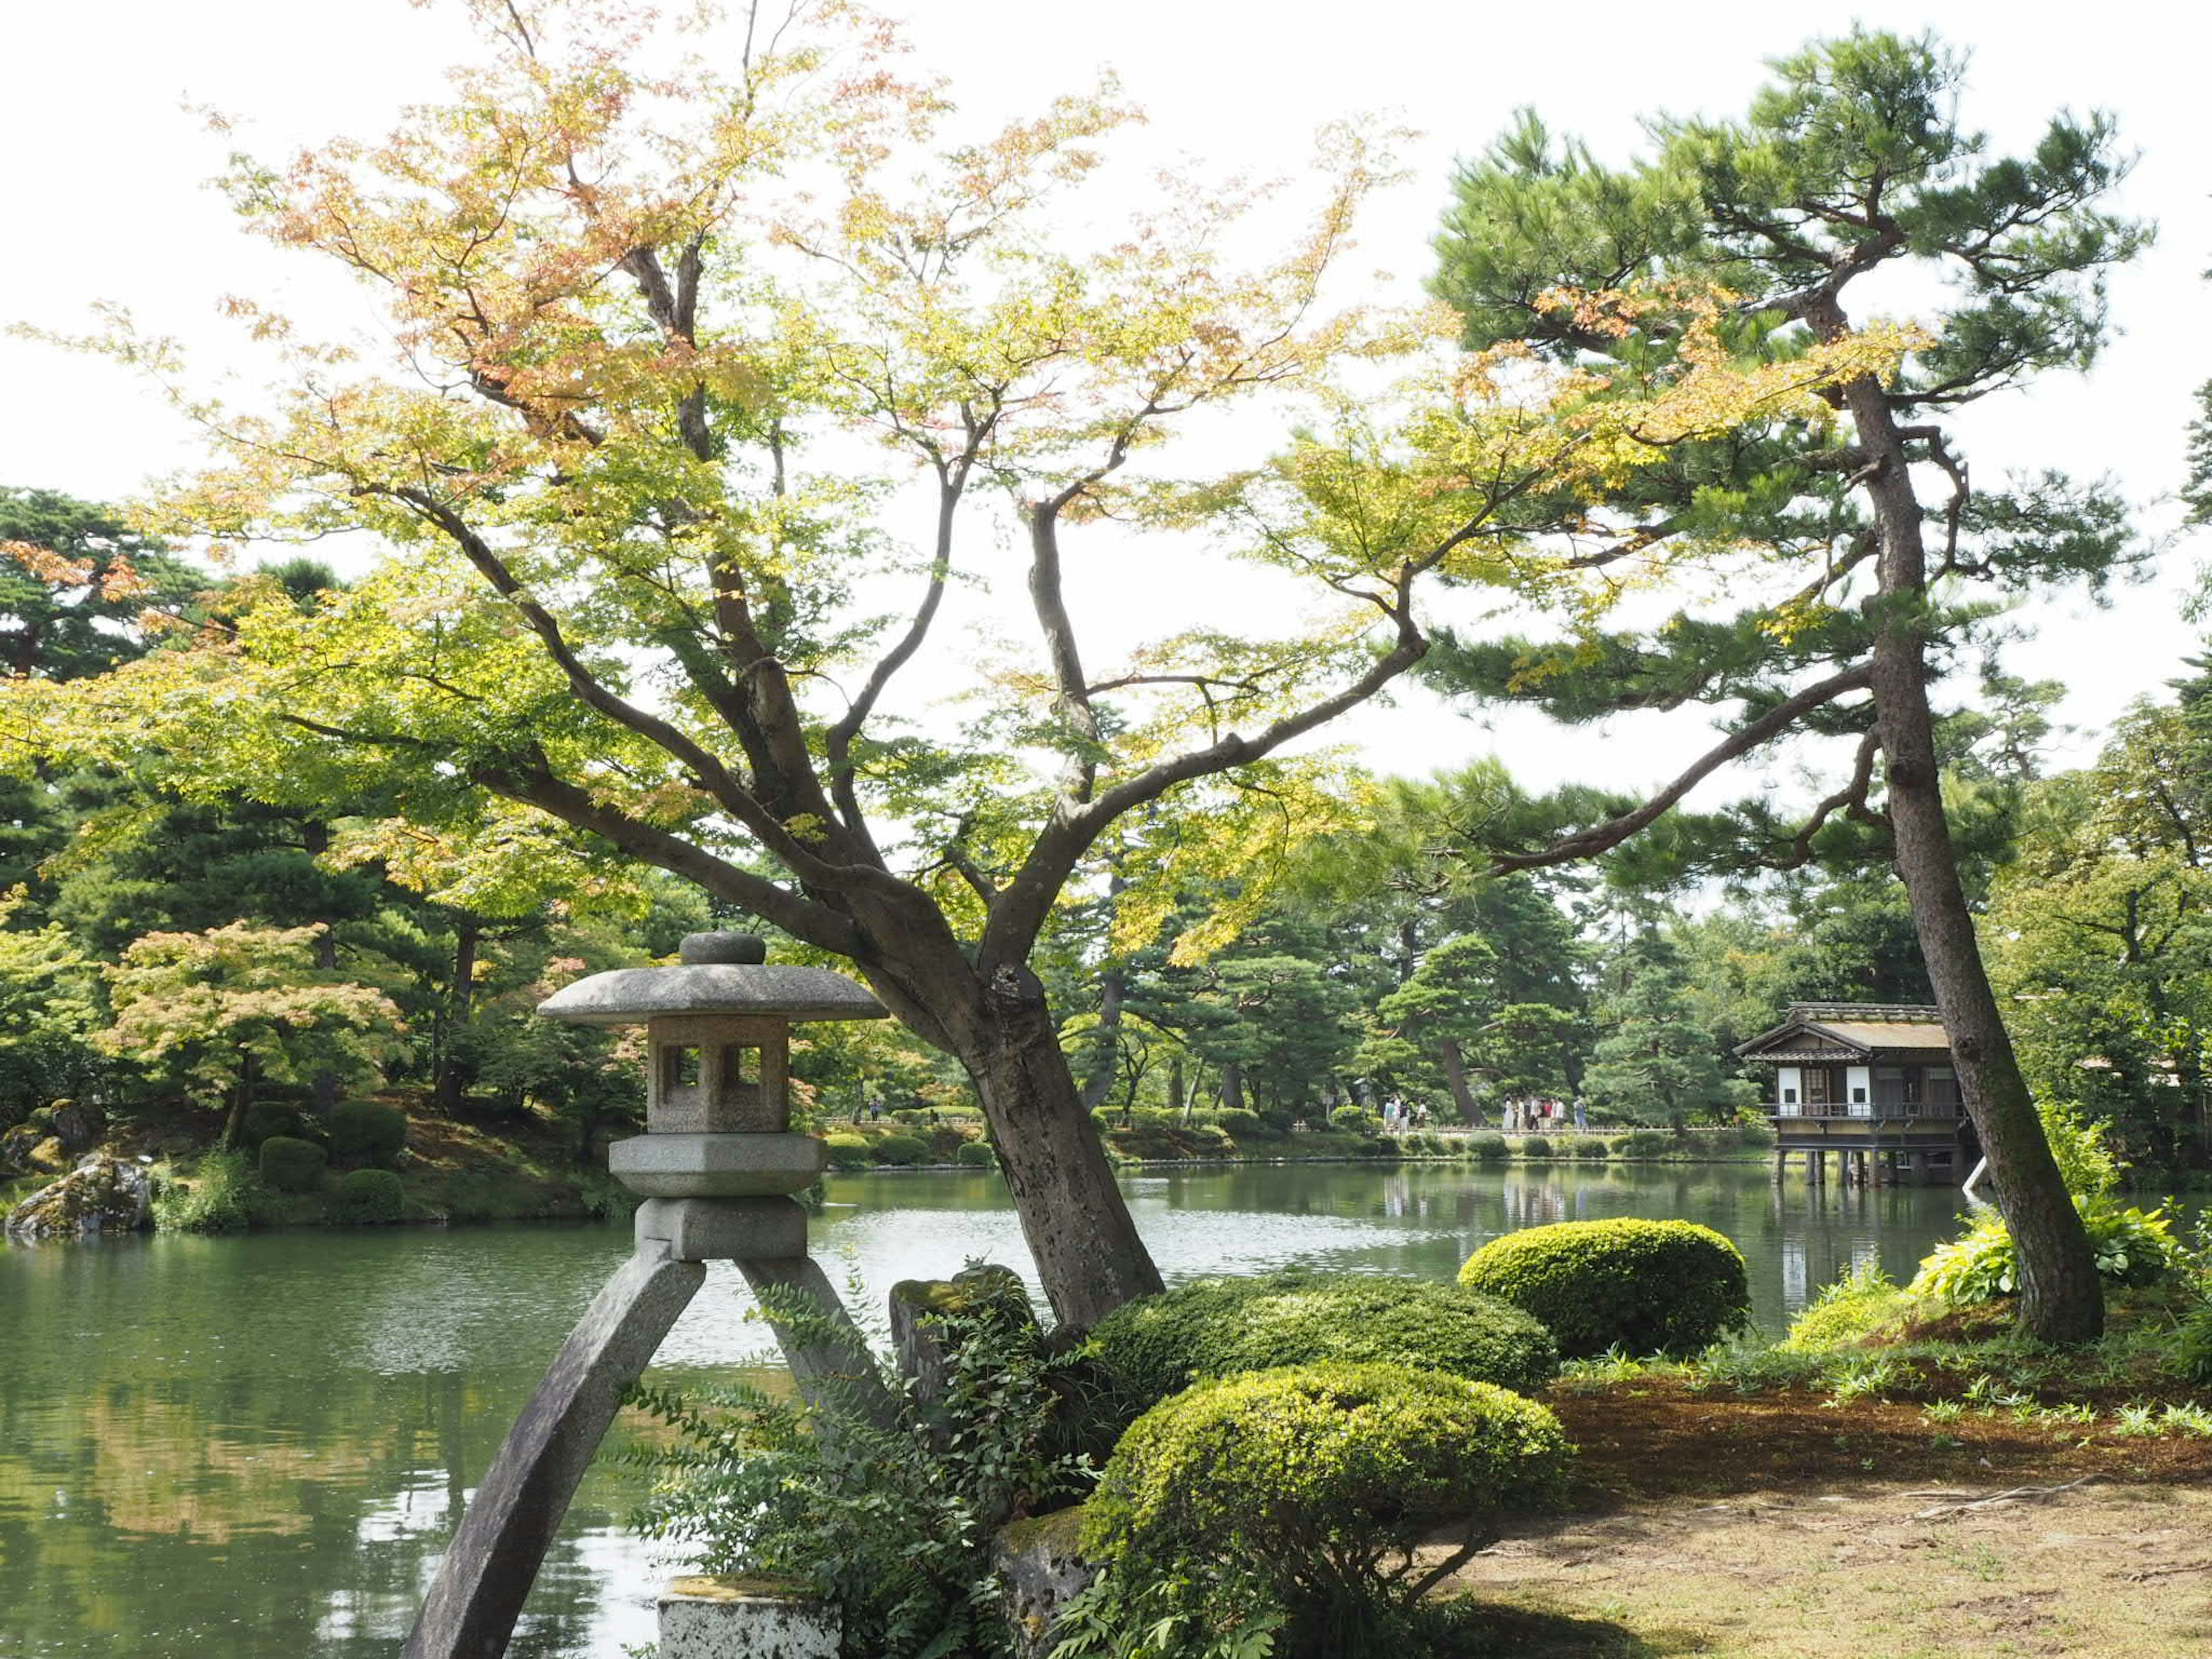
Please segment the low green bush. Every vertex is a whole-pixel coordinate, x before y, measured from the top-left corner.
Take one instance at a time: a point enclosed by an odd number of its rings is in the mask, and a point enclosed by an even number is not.
[[[1336,1109],[1329,1113],[1328,1121],[1331,1127],[1359,1134],[1365,1138],[1380,1133],[1381,1119],[1355,1105],[1347,1105]]]
[[[2183,1317],[2177,1330],[2172,1357],[2172,1368],[2181,1379],[2197,1387],[2212,1386],[2212,1304],[2201,1304]]]
[[[980,1140],[967,1140],[958,1147],[955,1154],[955,1163],[963,1166],[985,1169],[995,1168],[998,1163],[997,1156],[991,1146]]]
[[[1589,1358],[1617,1346],[1632,1354],[1695,1352],[1749,1321],[1747,1277],[1742,1256],[1727,1238],[1711,1230],[1688,1222],[1625,1218],[1601,1221],[1562,1223],[1518,1231],[1493,1240],[1471,1255],[1458,1274],[1462,1286],[1511,1303],[1550,1328],[1565,1358]]]
[[[825,1156],[829,1166],[833,1169],[847,1170],[866,1168],[870,1162],[870,1144],[865,1137],[853,1133],[832,1133],[824,1138]]]
[[[1257,1114],[1261,1131],[1267,1138],[1278,1139],[1288,1137],[1300,1119],[1291,1111],[1279,1108],[1269,1108],[1260,1110]]]
[[[1782,1348],[1795,1352],[1818,1352],[1858,1341],[1895,1318],[1905,1306],[1904,1293],[1875,1261],[1856,1266],[1850,1274],[1823,1287],[1791,1323]]]
[[[1585,1134],[1577,1136],[1570,1143],[1571,1158],[1579,1160],[1604,1160],[1609,1156],[1609,1150],[1605,1140],[1600,1137]]]
[[[162,1187],[153,1203],[157,1229],[209,1235],[246,1231],[252,1226],[255,1197],[253,1172],[246,1155],[240,1151],[213,1152],[203,1157],[188,1180],[173,1181]]]
[[[1401,1365],[1328,1364],[1267,1370],[1202,1383],[1152,1408],[1122,1436],[1084,1511],[1082,1547],[1125,1582],[1189,1581],[1200,1600],[1232,1601],[1252,1580],[1289,1615],[1289,1651],[1359,1658],[1403,1650],[1401,1622],[1425,1593],[1496,1537],[1501,1512],[1552,1507],[1563,1498],[1571,1450],[1557,1421],[1543,1407],[1494,1385]],[[1441,1559],[1419,1559],[1417,1550],[1449,1528],[1453,1548]]]
[[[2000,1213],[1990,1208],[1976,1217],[1961,1237],[1939,1245],[1923,1262],[1904,1294],[1912,1300],[1939,1300],[1955,1307],[1976,1305],[2017,1291],[2018,1273],[2013,1242]],[[2161,1211],[2148,1212],[2077,1196],[2075,1200],[2089,1237],[2100,1276],[2118,1285],[2138,1286],[2157,1283],[2173,1271],[2179,1248]]]
[[[1395,1137],[1379,1134],[1362,1140],[1357,1150],[1359,1156],[1380,1158],[1395,1158],[1401,1155],[1401,1144]]]
[[[346,1161],[365,1161],[383,1166],[395,1161],[405,1144],[407,1130],[406,1115],[399,1109],[374,1102],[356,1101],[339,1103],[328,1113],[325,1126],[334,1157]]]
[[[1747,1121],[1738,1125],[1737,1143],[1746,1148],[1769,1149],[1777,1144],[1778,1133],[1773,1126],[1764,1121]]]
[[[1215,1115],[1215,1122],[1220,1129],[1233,1138],[1241,1139],[1262,1137],[1264,1127],[1259,1113],[1249,1109],[1231,1108],[1223,1109]]]
[[[1325,1361],[1401,1364],[1528,1392],[1539,1389],[1556,1373],[1559,1352],[1551,1334],[1535,1318],[1497,1299],[1430,1281],[1370,1274],[1318,1274],[1291,1270],[1264,1276],[1204,1280],[1129,1303],[1104,1316],[1090,1334],[1091,1351],[1114,1381],[1124,1417],[1135,1414],[1197,1378]]]
[[[872,1152],[875,1162],[895,1166],[912,1166],[927,1162],[931,1156],[928,1144],[917,1137],[902,1134],[890,1134],[878,1139],[872,1144]]]
[[[1533,1159],[1548,1159],[1553,1155],[1553,1146],[1548,1138],[1540,1134],[1528,1134],[1521,1138],[1517,1149],[1522,1158]]]
[[[1675,1149],[1675,1138],[1663,1130],[1638,1129],[1613,1139],[1610,1146],[1613,1156],[1632,1159],[1650,1159],[1665,1157]]]
[[[274,1133],[261,1142],[258,1157],[259,1176],[265,1185],[283,1192],[307,1193],[319,1188],[328,1164],[328,1156],[323,1148],[308,1141]]]
[[[1493,1133],[1471,1134],[1468,1139],[1466,1149],[1468,1156],[1484,1161],[1503,1161],[1510,1156],[1510,1144],[1503,1134]]]
[[[254,1102],[246,1110],[241,1127],[241,1138],[247,1146],[258,1148],[273,1136],[293,1136],[300,1125],[300,1115],[296,1109],[288,1103],[274,1101]]]
[[[331,1221],[345,1224],[364,1224],[398,1222],[404,1209],[404,1190],[398,1176],[389,1170],[373,1169],[354,1170],[342,1178],[327,1209]]]

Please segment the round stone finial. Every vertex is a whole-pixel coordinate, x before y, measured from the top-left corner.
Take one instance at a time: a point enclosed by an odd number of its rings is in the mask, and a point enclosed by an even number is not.
[[[766,945],[760,937],[732,931],[716,931],[684,935],[679,945],[679,957],[684,965],[757,965],[765,963]]]

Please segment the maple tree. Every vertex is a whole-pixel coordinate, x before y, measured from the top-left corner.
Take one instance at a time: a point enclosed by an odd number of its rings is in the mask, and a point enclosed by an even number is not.
[[[1969,636],[1986,599],[2077,580],[2094,586],[2136,553],[2126,507],[2107,488],[2051,473],[1972,483],[1950,412],[2046,369],[2087,367],[2106,332],[2102,273],[2140,248],[2148,233],[2103,205],[2125,167],[2106,117],[2057,115],[2026,154],[1998,156],[1956,116],[1966,62],[1933,40],[1858,30],[1783,59],[1740,120],[1653,120],[1650,155],[1614,169],[1527,117],[1462,175],[1441,238],[1437,288],[1463,311],[1470,344],[1515,343],[1607,379],[1623,396],[1680,359],[1721,354],[1771,367],[1848,337],[1884,272],[1915,269],[1947,284],[1898,371],[1832,381],[1818,411],[1738,425],[1718,439],[1674,443],[1667,463],[1626,477],[1604,515],[1644,533],[1620,566],[1625,580],[1691,590],[1687,601],[1647,630],[1581,629],[1563,644],[1492,640],[1437,654],[1445,680],[1485,695],[1527,695],[1568,718],[1698,705],[1737,710],[1722,742],[1664,787],[1613,815],[1595,814],[1551,845],[1499,848],[1505,869],[1601,854],[1650,827],[1713,771],[1790,733],[1849,740],[1846,776],[1799,823],[1760,807],[1741,816],[1749,860],[1795,867],[1821,855],[1887,858],[1900,874],[1974,1125],[2021,1255],[2023,1328],[2050,1341],[2088,1340],[2102,1328],[2102,1299],[2090,1248],[2045,1140],[1981,960],[1947,811],[1928,684],[1943,658]],[[1652,299],[1680,284],[1727,292],[1702,336]]]
[[[356,1082],[372,1076],[378,1062],[396,1053],[400,1013],[385,996],[319,965],[314,946],[322,927],[271,928],[236,922],[198,933],[153,933],[132,943],[107,970],[113,1019],[93,1037],[95,1047],[215,1091],[228,1103],[222,1144],[235,1146],[258,1086],[264,1081],[304,1083],[320,1072]]]
[[[87,762],[154,748],[277,805],[377,799],[382,817],[333,831],[442,903],[526,878],[536,861],[654,863],[859,973],[910,1030],[958,1059],[975,1086],[1049,1300],[1076,1326],[1159,1284],[1088,1119],[1030,956],[1059,903],[1115,864],[1121,943],[1150,939],[1193,878],[1237,870],[1243,896],[1199,919],[1178,949],[1211,949],[1249,917],[1281,848],[1342,817],[1329,761],[1292,745],[1402,676],[1429,647],[1421,594],[1443,579],[1598,606],[1587,562],[1538,539],[1651,453],[1638,431],[1708,432],[1895,360],[1894,338],[1843,337],[1776,372],[1715,356],[1652,375],[1636,398],[1607,398],[1516,353],[1460,354],[1435,313],[1334,307],[1328,284],[1386,161],[1359,131],[1325,135],[1320,207],[1279,256],[1239,267],[1231,252],[1267,194],[1162,180],[1135,222],[1089,239],[1065,204],[1131,116],[1110,94],[1066,98],[977,142],[950,143],[942,94],[899,74],[894,38],[840,9],[738,17],[720,62],[582,5],[477,4],[486,56],[380,145],[343,140],[276,167],[241,158],[228,177],[237,208],[263,234],[351,269],[377,300],[396,362],[319,343],[247,300],[233,307],[287,366],[264,404],[234,410],[196,393],[175,348],[113,316],[89,343],[143,367],[201,423],[220,462],[155,505],[167,532],[221,541],[373,531],[392,556],[311,605],[249,577],[188,638],[79,688],[7,683],[10,732]],[[1082,639],[1080,589],[1145,532],[1243,565],[1255,605],[1234,626],[1171,587],[1147,596],[1154,636],[1110,657]],[[1021,647],[939,638],[955,589],[988,587],[1010,563],[1035,636]],[[1237,405],[1261,442],[1224,465],[1219,422],[1181,452],[1170,438]],[[1259,620],[1276,601],[1299,622],[1272,635]]]

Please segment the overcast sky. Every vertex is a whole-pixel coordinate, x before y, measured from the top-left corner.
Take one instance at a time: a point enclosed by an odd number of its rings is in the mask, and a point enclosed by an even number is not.
[[[1711,3],[1676,15],[1646,5],[1495,6],[1380,0],[1328,7],[1121,0],[1110,7],[1010,0],[938,0],[883,9],[907,18],[920,63],[949,75],[964,107],[992,119],[1029,112],[1110,67],[1151,118],[1144,144],[1266,176],[1297,167],[1318,123],[1352,112],[1382,112],[1425,134],[1408,154],[1414,180],[1385,201],[1363,232],[1361,259],[1419,282],[1453,158],[1479,149],[1522,103],[1619,160],[1637,145],[1641,112],[1738,112],[1771,57],[1852,21],[1910,31],[1934,24],[1974,54],[1965,117],[2003,147],[2027,143],[2055,107],[2110,109],[2141,159],[2118,206],[2160,222],[2158,245],[2111,283],[2119,338],[2088,378],[2058,378],[1973,411],[1962,426],[1979,473],[2050,465],[2118,477],[2154,529],[2170,530],[2194,387],[2212,376],[2205,266],[2212,262],[2212,184],[2202,79],[2212,34],[2203,8],[2112,2],[2092,9],[1969,3],[1824,7]],[[75,328],[94,299],[123,302],[150,329],[182,337],[204,373],[234,362],[231,327],[215,315],[223,294],[264,295],[307,320],[360,313],[343,283],[241,235],[206,180],[224,149],[183,106],[211,106],[247,118],[240,140],[271,155],[341,132],[380,135],[403,101],[437,95],[440,70],[465,49],[453,7],[418,9],[400,0],[134,0],[33,8],[17,0],[0,20],[0,57],[11,70],[0,116],[8,256],[0,264],[0,319]],[[0,482],[116,498],[195,459],[188,432],[124,372],[21,340],[0,340]],[[2120,593],[2108,611],[2060,599],[2022,614],[2038,635],[2009,659],[2017,671],[2065,681],[2081,750],[2130,698],[2160,690],[2200,635],[2181,614],[2205,548],[2177,538],[2150,583]],[[1496,750],[1533,785],[1577,775],[1626,786],[1651,781],[1703,744],[1695,724],[1637,719],[1564,735],[1521,716],[1490,730],[1411,696],[1350,728],[1374,766],[1421,772]]]

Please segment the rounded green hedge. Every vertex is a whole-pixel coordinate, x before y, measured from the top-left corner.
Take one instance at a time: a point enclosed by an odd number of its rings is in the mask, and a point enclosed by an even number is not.
[[[296,1109],[286,1103],[273,1101],[255,1102],[246,1109],[241,1127],[242,1139],[248,1146],[259,1147],[273,1136],[293,1136],[299,1125],[300,1115]]]
[[[404,1145],[407,1133],[407,1117],[400,1109],[373,1102],[341,1102],[328,1113],[325,1125],[333,1154],[341,1158],[384,1164],[394,1161]]]
[[[824,1138],[825,1157],[830,1167],[840,1170],[854,1170],[866,1167],[871,1160],[868,1140],[864,1137],[851,1133],[831,1133]]]
[[[1495,1298],[1431,1281],[1364,1274],[1313,1274],[1293,1270],[1265,1276],[1204,1280],[1127,1304],[1102,1318],[1090,1335],[1090,1351],[1114,1381],[1125,1414],[1132,1416],[1199,1378],[1322,1362],[1384,1363],[1413,1366],[1523,1391],[1541,1388],[1557,1371],[1558,1349],[1552,1335],[1536,1319]]]
[[[1122,1436],[1084,1511],[1084,1552],[1136,1574],[1208,1573],[1223,1562],[1261,1577],[1294,1620],[1294,1650],[1312,1650],[1317,1637],[1346,1632],[1425,1587],[1411,1570],[1414,1548],[1449,1526],[1464,1555],[1493,1537],[1499,1511],[1554,1506],[1564,1494],[1571,1450],[1558,1422],[1544,1407],[1490,1384],[1399,1365],[1323,1364],[1267,1370],[1200,1384],[1152,1407]]]
[[[1577,1136],[1571,1144],[1571,1156],[1577,1160],[1605,1160],[1608,1156],[1608,1148],[1603,1138],[1586,1134]]]
[[[1527,1134],[1520,1139],[1517,1149],[1522,1158],[1534,1159],[1547,1159],[1553,1156],[1553,1146],[1549,1139],[1540,1134]]]
[[[1510,1156],[1510,1145],[1503,1134],[1492,1132],[1472,1134],[1468,1137],[1466,1150],[1468,1156],[1484,1161],[1503,1161]]]
[[[1694,1352],[1749,1321],[1747,1279],[1743,1258],[1727,1237],[1687,1221],[1625,1218],[1556,1224],[1509,1233],[1477,1249],[1459,1272],[1462,1287],[1509,1302],[1548,1326],[1566,1358],[1589,1358],[1616,1346],[1635,1354]]]
[[[1346,1105],[1334,1109],[1328,1114],[1328,1121],[1331,1127],[1366,1136],[1377,1134],[1382,1128],[1381,1118],[1354,1105]]]
[[[969,1140],[962,1142],[954,1153],[954,1162],[963,1166],[988,1169],[996,1167],[999,1159],[993,1148],[982,1141]]]
[[[931,1155],[928,1144],[918,1137],[896,1133],[884,1136],[873,1142],[871,1151],[875,1162],[897,1166],[912,1166],[927,1162]]]
[[[312,1192],[319,1187],[329,1161],[324,1148],[308,1141],[279,1134],[271,1134],[261,1142],[258,1155],[258,1172],[263,1183],[278,1190],[295,1194]]]
[[[404,1191],[398,1176],[386,1170],[372,1169],[352,1171],[343,1177],[328,1207],[331,1220],[349,1224],[378,1224],[399,1220],[404,1207]]]
[[[1249,1109],[1237,1108],[1225,1108],[1215,1114],[1215,1122],[1221,1130],[1233,1138],[1242,1139],[1260,1137],[1263,1135],[1263,1126],[1259,1113]]]

